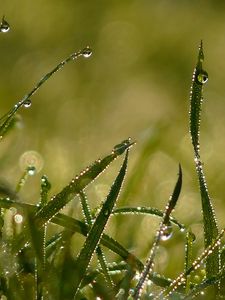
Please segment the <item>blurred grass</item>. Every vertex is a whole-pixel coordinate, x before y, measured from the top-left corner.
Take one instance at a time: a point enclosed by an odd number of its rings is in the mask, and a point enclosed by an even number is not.
[[[223,58],[225,46],[225,12],[223,2],[201,1],[194,3],[187,1],[106,1],[39,1],[33,2],[22,0],[1,3],[1,10],[12,27],[8,34],[0,34],[1,83],[0,88],[0,110],[1,116],[7,111],[35,85],[38,80],[60,61],[73,52],[83,48],[88,45],[94,50],[90,60],[80,59],[68,65],[54,76],[33,98],[31,108],[20,111],[22,127],[13,132],[1,145],[0,154],[0,177],[6,179],[15,185],[21,174],[19,158],[27,150],[39,151],[46,163],[40,174],[47,173],[53,186],[52,193],[57,192],[78,172],[101,154],[105,154],[113,145],[130,136],[138,141],[130,156],[130,165],[128,169],[128,179],[135,171],[134,166],[145,144],[155,134],[158,140],[146,162],[146,168],[137,186],[138,192],[130,195],[126,203],[130,205],[147,205],[163,208],[169,196],[175,181],[178,162],[183,166],[184,176],[184,185],[175,215],[182,223],[193,224],[193,231],[197,236],[201,230],[200,197],[194,168],[192,148],[188,132],[188,120],[189,92],[193,67],[196,60],[196,50],[201,39],[204,41],[205,55],[205,67],[209,74],[209,81],[204,91],[205,101],[203,108],[201,132],[202,157],[209,187],[220,225],[224,227],[224,166],[225,132],[225,92],[223,87],[225,78],[225,62]],[[108,228],[124,245],[137,246],[140,255],[146,255],[146,228],[149,228],[149,238],[157,225],[147,217],[136,216],[131,218],[130,222],[122,223],[123,217],[112,220]],[[107,193],[107,186],[115,176],[119,162],[96,181],[96,186],[88,190],[94,204]],[[29,201],[37,201],[39,190],[34,191],[32,181],[38,183],[38,177],[30,179],[30,192],[28,183],[23,196]],[[183,247],[183,237],[179,235],[176,239],[165,242],[170,252],[174,254],[178,246]],[[171,276],[174,264],[171,259],[166,272]],[[117,235],[117,228],[124,223],[124,232]],[[132,230],[135,234],[127,239],[127,232]],[[145,234],[139,234],[139,224]]]

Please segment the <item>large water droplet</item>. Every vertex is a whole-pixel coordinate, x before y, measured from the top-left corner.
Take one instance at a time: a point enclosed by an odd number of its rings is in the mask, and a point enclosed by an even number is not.
[[[83,57],[88,58],[92,55],[92,51],[91,48],[87,47],[83,49],[82,52]]]
[[[2,20],[0,26],[0,32],[5,33],[9,31],[10,30],[10,26],[8,22],[6,21],[4,16],[3,15]]]
[[[27,99],[23,104],[23,105],[25,108],[29,108],[30,107],[32,103],[30,99]]]
[[[171,238],[171,237],[173,233],[172,229],[172,225],[170,223],[165,225],[164,225],[161,231],[161,240],[165,241]]]
[[[199,73],[197,77],[198,82],[202,84],[206,83],[208,80],[208,73],[206,71],[202,70],[203,71]]]

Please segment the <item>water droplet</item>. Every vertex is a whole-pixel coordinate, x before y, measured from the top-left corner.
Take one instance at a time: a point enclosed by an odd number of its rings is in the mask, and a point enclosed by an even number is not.
[[[21,224],[23,221],[23,216],[20,214],[15,214],[14,219],[14,220],[17,224]]]
[[[30,107],[32,103],[30,99],[27,99],[23,104],[23,105],[25,108],[29,108]]]
[[[91,48],[87,47],[83,49],[82,52],[83,57],[88,58],[92,55],[92,51]]]
[[[107,216],[109,215],[109,210],[105,210],[104,215]]]
[[[129,293],[132,297],[134,295],[135,291],[132,287],[130,290],[129,288]]]
[[[30,166],[26,169],[28,170],[28,174],[31,176],[35,175],[36,171],[36,168],[34,166]]]
[[[168,225],[164,225],[161,231],[161,237],[160,237],[162,241],[166,241],[166,240],[170,239],[173,233],[172,229],[172,225],[170,224],[166,224]]]
[[[206,83],[208,80],[208,73],[206,71],[202,70],[203,71],[199,73],[197,77],[198,82],[202,84]]]
[[[10,30],[10,26],[8,22],[5,20],[5,16],[3,16],[2,19],[0,26],[0,32],[5,33],[9,31]]]

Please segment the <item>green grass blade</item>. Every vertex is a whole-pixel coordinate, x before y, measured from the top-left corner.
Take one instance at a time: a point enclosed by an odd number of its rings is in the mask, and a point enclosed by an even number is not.
[[[75,296],[76,295],[87,268],[91,260],[93,253],[98,245],[100,241],[101,236],[113,209],[119,194],[126,172],[127,166],[128,156],[128,152],[127,150],[123,164],[117,177],[111,188],[109,193],[102,207],[100,212],[96,218],[94,223],[89,232],[87,238],[81,251],[77,259],[77,266],[79,266],[79,270],[77,270],[77,276],[74,285]]]
[[[180,285],[185,283],[186,279],[190,274],[198,269],[203,261],[208,259],[209,256],[213,255],[214,251],[220,246],[221,242],[222,239],[225,232],[224,228],[218,235],[211,245],[208,246],[198,258],[194,261],[189,269],[179,275],[171,284],[168,288],[160,292],[155,298],[156,299],[168,299],[168,296],[173,292],[177,290]],[[214,276],[210,278],[214,278],[216,276]]]
[[[44,76],[40,79],[40,80],[31,91],[26,94],[11,110],[0,119],[0,139],[3,139],[2,138],[8,130],[8,127],[10,127],[12,123],[12,120],[20,108],[24,106],[24,105],[28,100],[29,102],[31,98],[47,80],[58,71],[64,67],[67,63],[76,59],[81,56],[88,57],[84,55],[87,51],[88,48],[90,52],[91,50],[89,47],[85,48],[84,49],[72,54],[60,63]]]
[[[134,214],[138,215],[140,214],[157,216],[158,217],[163,217],[164,212],[156,208],[148,207],[144,207],[138,206],[140,207],[123,207],[117,208],[113,210],[112,215],[130,214],[134,215]],[[170,222],[178,226],[180,230],[185,230],[185,225],[181,224],[181,223],[171,216],[170,215],[169,220]]]
[[[106,169],[109,164],[130,147],[133,143],[129,138],[114,147],[112,151],[109,155],[102,159],[97,161],[85,170],[78,176],[77,176],[59,193],[52,198],[50,202],[39,211],[37,213],[35,218],[37,223],[41,226],[48,221],[64,207],[72,198],[71,196],[74,196],[78,194],[89,184],[95,179]]]
[[[205,279],[204,281],[197,285],[190,291],[188,295],[183,298],[183,300],[189,300],[193,299],[198,295],[204,291],[204,289],[205,289],[213,285],[216,285],[219,281],[222,276],[223,275],[218,275],[220,276],[216,276],[209,279]]]
[[[201,160],[200,159],[200,144],[199,140],[200,130],[200,125],[201,109],[203,98],[203,84],[207,81],[208,75],[203,69],[202,64],[204,59],[203,48],[202,42],[199,49],[198,59],[196,67],[194,71],[193,76],[191,91],[190,102],[190,130],[192,142],[194,150],[196,168],[199,181],[201,197],[202,205],[203,218],[204,228],[204,234],[205,247],[206,249],[213,241],[217,236],[218,232],[217,223],[214,211],[209,194]],[[207,258],[206,265],[207,278],[210,278],[216,275],[219,271],[220,260],[219,255],[219,249],[216,249],[214,253]]]
[[[143,269],[143,265],[141,261],[134,255],[125,249],[122,245],[112,238],[107,235],[103,233],[101,240],[101,244],[120,256],[123,260],[129,263],[130,260],[135,262],[135,268],[140,271]],[[60,213],[59,213],[51,219],[51,222],[66,228],[67,229],[74,232],[77,232],[85,236],[88,234],[89,228],[86,224],[80,221],[73,218]],[[28,213],[31,212],[35,213],[38,208],[34,205],[27,204],[19,202],[14,201],[7,198],[0,198],[0,207],[9,209],[10,207],[14,207],[20,209],[24,209],[28,211]],[[48,258],[51,246],[49,244],[46,249],[46,255]],[[60,239],[60,234],[53,238],[52,248],[55,240]],[[20,247],[15,246],[16,248],[16,252],[20,250],[21,244]],[[17,240],[16,243],[17,245]]]
[[[189,230],[188,230],[186,234],[186,238],[185,253],[185,273],[190,268],[193,262],[193,243],[195,239],[195,237],[193,233]],[[190,288],[190,276],[187,276],[186,279],[186,292],[188,292]]]
[[[113,294],[113,288],[114,284],[110,275],[107,263],[106,258],[100,246],[99,245],[96,249],[96,254],[98,258],[99,263],[101,267],[106,281],[108,285],[112,292]],[[83,215],[84,215],[86,224],[90,226],[92,225],[92,218],[90,208],[88,204],[87,198],[86,194],[83,191],[79,193],[79,195],[81,200]]]
[[[169,224],[169,218],[172,211],[174,209],[180,194],[181,189],[182,185],[182,170],[180,164],[179,166],[179,170],[178,179],[175,186],[172,196],[170,198],[166,207],[165,214],[164,212],[162,223],[161,221],[160,227],[157,233],[156,234],[151,250],[150,255],[145,265],[144,269],[136,286],[135,289],[133,297],[135,300],[140,299],[144,286],[146,282],[149,277],[149,274],[153,272],[153,268],[154,260],[159,243],[161,238],[167,231]]]

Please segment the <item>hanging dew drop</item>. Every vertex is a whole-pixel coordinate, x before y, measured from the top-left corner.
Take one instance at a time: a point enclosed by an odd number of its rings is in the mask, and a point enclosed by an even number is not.
[[[2,20],[0,26],[0,32],[5,33],[9,31],[10,30],[10,26],[8,22],[6,21],[4,16],[3,15]]]
[[[208,73],[207,72],[203,70],[203,71],[198,74],[197,79],[199,83],[204,84],[208,81]]]
[[[30,99],[28,99],[24,102],[23,106],[26,108],[29,108],[30,107],[32,103]]]
[[[82,50],[82,54],[84,58],[88,58],[92,55],[92,51],[91,48],[87,47]]]

